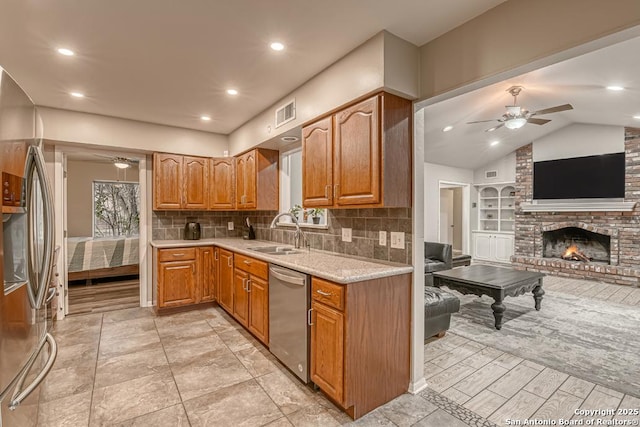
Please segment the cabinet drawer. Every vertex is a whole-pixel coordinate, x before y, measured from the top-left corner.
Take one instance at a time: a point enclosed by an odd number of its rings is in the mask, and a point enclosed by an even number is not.
[[[324,280],[313,277],[312,280],[312,299],[340,310],[344,310],[344,287]]]
[[[236,253],[234,259],[234,263],[235,267],[254,275],[264,279],[268,279],[268,265],[266,262],[242,255]]]
[[[161,262],[173,261],[194,260],[196,259],[196,248],[173,248],[171,249],[162,249],[158,250],[158,261]]]

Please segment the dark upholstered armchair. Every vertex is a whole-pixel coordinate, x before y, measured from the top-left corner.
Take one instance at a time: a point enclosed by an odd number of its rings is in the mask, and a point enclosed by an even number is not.
[[[428,286],[432,286],[433,280],[431,273],[444,270],[448,270],[452,268],[452,247],[450,244],[446,244],[434,242],[424,242],[425,271],[425,284]]]

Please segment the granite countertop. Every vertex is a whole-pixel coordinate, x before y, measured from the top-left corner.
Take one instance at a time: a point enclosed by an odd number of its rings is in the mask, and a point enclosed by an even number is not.
[[[304,253],[287,255],[272,255],[254,251],[247,248],[266,246],[290,246],[269,241],[255,240],[244,240],[240,238],[215,238],[213,239],[189,240],[157,240],[151,241],[151,246],[157,248],[195,247],[200,246],[216,246],[284,267],[289,268],[321,278],[343,284],[358,282],[373,279],[404,274],[413,272],[413,266],[354,257],[346,255],[317,250],[299,249]]]

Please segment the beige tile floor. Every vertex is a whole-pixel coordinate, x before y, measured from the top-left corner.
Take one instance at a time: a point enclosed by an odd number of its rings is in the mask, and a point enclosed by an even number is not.
[[[70,317],[57,323],[55,332],[60,352],[54,368],[41,388],[38,426],[269,426],[331,426],[351,424],[351,420],[320,394],[303,385],[291,374],[255,339],[218,307],[159,317],[150,310],[140,308]],[[497,424],[506,426],[506,419],[542,418],[546,419],[571,418],[575,408],[640,408],[640,399],[574,377],[449,333],[444,338],[430,341],[425,347],[425,371],[430,388],[417,395],[405,394],[357,421],[355,425],[421,426],[428,427],[459,427]]]

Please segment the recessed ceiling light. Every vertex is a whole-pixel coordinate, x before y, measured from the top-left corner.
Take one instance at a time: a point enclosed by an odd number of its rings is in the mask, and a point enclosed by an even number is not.
[[[613,86],[608,86],[605,88],[611,91],[623,91],[625,88],[621,86],[611,85]]]
[[[211,117],[206,115],[203,115],[200,117],[202,121],[211,121]]]
[[[284,142],[295,142],[299,140],[299,138],[295,136],[284,136],[280,139]]]
[[[235,89],[227,89],[227,94],[232,95],[237,95],[238,93],[239,92]]]
[[[58,48],[57,51],[60,54],[66,56],[73,56],[75,55],[74,51],[71,50],[66,48]]]
[[[447,132],[453,129],[453,126],[449,125],[445,127],[441,130],[444,132]]]
[[[637,115],[633,116],[634,119],[636,119],[640,120],[640,115]]]
[[[500,142],[496,140],[494,142],[493,140],[490,144],[491,146],[495,146],[499,144]]]
[[[85,97],[86,96],[82,93],[78,92],[71,92],[70,94],[72,97],[81,98]]]
[[[284,44],[279,42],[274,42],[270,44],[271,49],[275,51],[282,51],[284,48]]]

